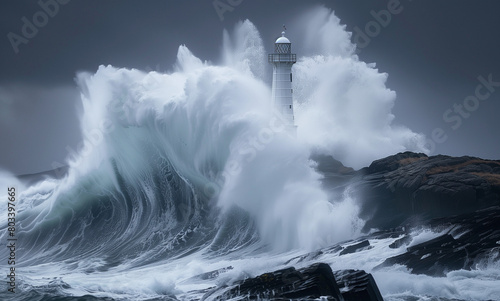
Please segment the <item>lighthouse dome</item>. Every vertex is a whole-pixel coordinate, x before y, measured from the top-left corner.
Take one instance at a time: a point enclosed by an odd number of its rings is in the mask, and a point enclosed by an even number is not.
[[[282,35],[282,36],[277,39],[275,43],[278,44],[289,44],[291,43],[288,38],[284,37],[285,33],[283,30]]]

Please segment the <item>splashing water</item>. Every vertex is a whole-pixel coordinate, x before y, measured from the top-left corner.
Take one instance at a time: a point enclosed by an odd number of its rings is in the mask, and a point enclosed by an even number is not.
[[[19,203],[20,269],[24,271],[23,285],[27,289],[42,286],[45,278],[60,274],[66,282],[57,284],[65,293],[98,292],[94,295],[118,294],[123,297],[138,294],[177,294],[179,282],[207,269],[239,264],[234,258],[271,258],[256,266],[264,268],[279,261],[284,254],[320,248],[357,236],[364,223],[357,217],[356,201],[347,193],[343,199],[335,199],[321,188],[321,175],[316,172],[309,158],[311,150],[320,150],[356,168],[369,164],[372,160],[403,150],[424,151],[424,137],[406,128],[391,126],[395,93],[384,86],[388,75],[379,73],[373,65],[359,61],[350,42],[350,35],[332,12],[324,8],[317,8],[308,13],[318,17],[306,19],[302,35],[313,55],[301,57],[293,69],[298,137],[291,137],[284,129],[281,119],[270,107],[271,90],[264,81],[266,65],[263,43],[255,26],[248,20],[237,24],[233,33],[223,32],[223,64],[214,65],[197,58],[184,46],[179,47],[175,66],[171,72],[161,73],[101,66],[95,74],[82,73],[77,76],[84,110],[80,119],[84,142],[78,154],[69,158],[69,174],[61,180],[49,179],[22,190]],[[152,276],[141,280],[138,286],[130,287],[131,280],[124,279],[124,272],[139,275],[151,272]],[[170,272],[166,278],[150,271],[160,265]],[[114,281],[102,285],[100,279],[105,276]],[[195,289],[197,284],[189,284],[182,289]],[[256,265],[242,259],[242,266]],[[64,288],[67,281],[73,289]],[[5,230],[0,238],[5,240]]]

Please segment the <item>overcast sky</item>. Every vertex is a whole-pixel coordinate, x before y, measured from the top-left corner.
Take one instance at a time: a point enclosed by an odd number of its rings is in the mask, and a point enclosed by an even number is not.
[[[222,3],[236,4],[231,10],[218,15],[212,0],[201,1],[61,0],[56,11],[54,4],[47,7],[53,16],[43,17],[43,10],[38,1],[5,0],[0,2],[0,146],[0,167],[18,174],[39,172],[50,169],[53,161],[63,162],[68,153],[67,147],[75,148],[80,140],[77,117],[79,96],[74,80],[76,72],[84,70],[94,72],[100,64],[166,71],[173,65],[178,46],[183,43],[202,60],[219,61],[223,28],[232,29],[237,21],[250,19],[260,31],[268,51],[272,51],[272,44],[283,23],[287,24],[288,31],[293,37],[293,28],[301,25],[294,21],[303,11],[320,4],[332,9],[360,45],[359,58],[367,62],[375,62],[379,70],[389,74],[388,87],[396,91],[398,96],[393,112],[396,116],[395,123],[407,126],[414,131],[422,133],[435,142],[434,154],[469,155],[500,160],[500,141],[497,136],[500,126],[500,63],[498,57],[500,50],[500,2],[493,0],[465,1],[401,0],[397,14],[392,14],[391,19],[367,40],[360,37],[359,30],[364,33],[377,28],[368,26],[377,22],[372,12],[387,10],[396,0],[323,1],[269,0],[216,0]],[[24,18],[31,21],[38,17],[37,32],[23,32]],[[300,57],[301,41],[294,41],[294,50]],[[478,85],[484,85],[479,91],[480,102],[474,101]],[[434,139],[432,132],[439,128],[443,130]],[[442,115],[451,109],[447,122]],[[42,0],[41,3],[52,3],[52,0]],[[441,142],[443,134],[448,138]]]

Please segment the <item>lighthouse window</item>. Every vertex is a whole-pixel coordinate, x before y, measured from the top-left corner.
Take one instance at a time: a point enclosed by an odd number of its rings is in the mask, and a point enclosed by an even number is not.
[[[292,109],[292,105],[289,105],[289,108]]]
[[[290,73],[290,82],[292,82],[292,73]]]

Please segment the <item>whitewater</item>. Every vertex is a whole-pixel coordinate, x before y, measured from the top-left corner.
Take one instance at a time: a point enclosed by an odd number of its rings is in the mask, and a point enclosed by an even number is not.
[[[331,195],[321,187],[321,177],[310,158],[312,152],[331,155],[348,166],[360,168],[379,158],[406,150],[425,152],[425,136],[393,122],[392,110],[397,94],[385,86],[388,75],[359,59],[349,33],[332,11],[318,6],[298,20],[302,25],[291,42],[308,44],[293,69],[297,136],[288,134],[279,115],[272,108],[265,47],[258,30],[249,20],[238,23],[232,31],[223,31],[221,62],[209,62],[197,57],[184,45],[179,46],[175,66],[163,73],[101,65],[95,73],[78,73],[76,81],[81,92],[82,109],[80,120],[83,141],[77,152],[68,157],[68,172],[60,179],[48,178],[28,186],[5,172],[0,173],[2,187],[15,185],[19,193],[17,206],[18,222],[17,295],[8,295],[6,281],[0,282],[1,300],[44,300],[53,297],[68,298],[85,295],[118,300],[188,300],[201,298],[201,290],[285,267],[290,258],[360,237],[364,222],[358,215],[358,202],[348,188],[342,196]],[[473,271],[454,271],[441,278],[412,274],[402,266],[371,271],[386,258],[402,253],[404,248],[392,249],[388,247],[395,239],[381,239],[371,242],[372,249],[339,258],[338,252],[326,253],[314,260],[329,263],[333,269],[362,269],[373,274],[385,300],[488,300],[500,295],[495,283],[500,277],[498,262]],[[2,206],[0,218],[0,241],[7,241],[7,206]],[[423,237],[436,236],[440,233],[421,231],[413,233],[413,245]],[[198,275],[220,269],[225,271],[213,279],[201,279]],[[7,269],[7,253],[2,251],[0,257],[3,272]],[[313,262],[292,263],[297,268]]]

